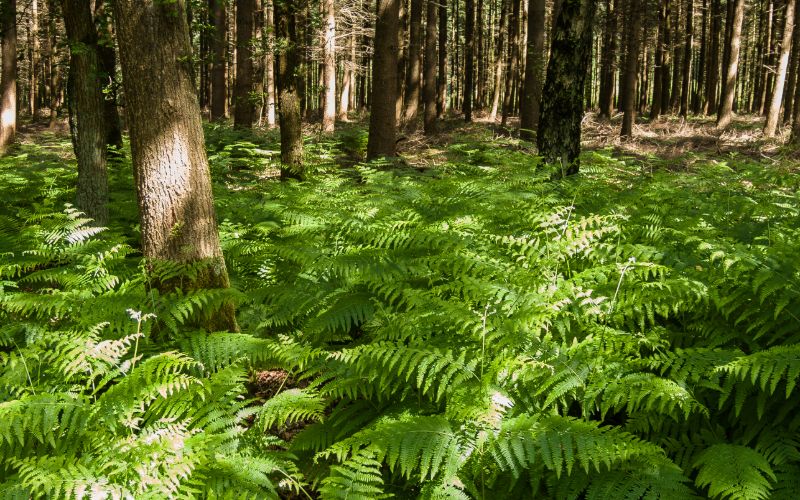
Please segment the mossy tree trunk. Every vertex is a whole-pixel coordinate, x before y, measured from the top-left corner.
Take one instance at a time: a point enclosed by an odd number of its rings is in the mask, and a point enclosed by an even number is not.
[[[298,87],[299,51],[299,39],[297,28],[298,5],[295,0],[275,0],[274,7],[274,14],[276,45],[278,47],[276,80],[281,147],[281,179],[293,179],[303,179],[303,150],[301,112],[301,97]]]
[[[555,25],[546,79],[540,106],[541,112],[538,128],[537,141],[539,153],[546,163],[558,165],[562,176],[578,173],[579,167],[581,125],[584,109],[584,83],[588,72],[591,53],[592,25],[595,8],[595,0],[563,0]]]
[[[122,71],[125,85],[127,118],[129,122],[133,165],[140,216],[144,256],[156,270],[161,262],[200,264],[199,271],[192,280],[182,279],[181,289],[228,288],[229,280],[220,244],[199,106],[192,77],[192,60],[185,0],[162,2],[158,0],[116,0],[115,13]],[[237,330],[233,304],[227,303],[208,317],[203,326],[212,330]],[[165,292],[178,285],[173,280],[163,281],[154,276],[154,285]]]

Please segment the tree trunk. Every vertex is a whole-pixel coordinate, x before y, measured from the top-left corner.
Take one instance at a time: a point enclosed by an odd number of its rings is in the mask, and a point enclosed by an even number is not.
[[[544,50],[545,18],[545,0],[529,0],[527,44],[524,85],[520,108],[520,137],[527,140],[533,140],[539,117],[539,104],[541,99],[545,57]]]
[[[545,163],[558,165],[562,176],[578,173],[579,168],[581,125],[584,110],[583,101],[584,82],[588,71],[591,54],[592,22],[594,15],[594,0],[563,0],[555,25],[551,51],[541,105],[541,112],[538,128],[537,141],[539,152]]]
[[[2,40],[1,44],[2,58],[2,70],[0,76],[0,154],[4,154],[15,140],[16,136],[17,110],[17,59],[16,48],[17,44],[16,21],[16,0],[3,0],[0,4],[0,29],[2,29]]]
[[[225,0],[209,0],[209,14],[211,18],[210,23],[213,27],[212,46],[213,44],[212,57],[211,82],[212,89],[211,100],[211,111],[210,116],[211,120],[221,120],[226,117],[227,107],[226,53],[227,17]]]
[[[672,26],[675,33],[675,43],[673,47],[672,62],[673,60],[672,70],[671,89],[670,93],[669,112],[673,112],[677,111],[680,104],[681,91],[682,63],[682,53],[681,49],[682,45],[678,42],[680,34],[681,7],[682,7],[680,0],[676,0],[674,4],[673,13]]]
[[[473,109],[482,109],[485,105],[485,61],[484,40],[484,0],[477,0],[475,24],[475,60],[476,64],[475,69],[475,100],[473,103]]]
[[[671,17],[671,9],[670,0],[663,0],[664,18],[663,57],[663,63],[661,73],[661,84],[662,88],[661,95],[661,102],[660,109],[662,114],[666,114],[670,112],[671,90],[671,65],[677,61],[672,61],[671,44],[671,32],[672,28]]]
[[[687,0],[686,7],[686,29],[685,31],[682,76],[681,94],[680,103],[680,116],[686,118],[688,114],[689,104],[689,97],[691,86],[691,65],[693,38],[693,0]]]
[[[629,0],[628,8],[630,17],[629,22],[629,29],[627,35],[627,42],[623,88],[621,95],[623,103],[623,118],[621,132],[621,137],[632,137],[633,133],[633,125],[635,122],[636,108],[635,104],[638,73],[639,45],[639,33],[641,29],[640,0]]]
[[[421,83],[420,79],[421,73],[420,59],[421,51],[421,36],[422,18],[423,0],[410,0],[408,62],[405,78],[404,111],[404,116],[403,120],[410,128],[415,129],[420,98]]]
[[[437,57],[437,19],[438,7],[435,0],[427,0],[425,40],[424,77],[423,99],[424,101],[424,131],[426,135],[430,135],[435,134],[437,127],[436,90],[437,66],[438,62]]]
[[[179,285],[174,280],[162,281],[157,276],[158,262],[205,263],[193,280],[185,276],[181,277],[181,287],[184,291],[202,288],[228,288],[229,281],[220,245],[199,106],[192,79],[191,50],[184,0],[175,0],[166,4],[157,0],[118,0],[114,3],[121,63],[126,90],[127,116],[129,122],[133,165],[141,223],[144,256],[155,268],[154,283],[163,293]],[[210,311],[203,325],[210,331],[237,330],[234,308],[229,302],[218,311]]]
[[[58,57],[58,40],[56,2],[55,0],[48,0],[48,31],[46,56],[48,61],[49,71],[48,91],[49,105],[49,128],[52,129],[56,126],[57,120],[59,99],[58,101],[59,92],[58,91],[60,70],[57,63]]]
[[[730,36],[726,43],[728,46],[728,64],[724,71],[724,76],[723,87],[717,119],[717,128],[724,130],[729,125],[732,119],[733,111],[733,104],[735,96],[736,82],[741,41],[741,35],[745,5],[744,0],[728,0],[734,2],[733,13]]]
[[[800,72],[800,10],[795,4],[795,12],[794,25],[792,39],[791,60],[790,67],[787,74],[788,81],[785,87],[784,108],[784,113],[783,120],[785,124],[791,121],[794,104],[795,87],[798,79],[798,72]]]
[[[439,25],[438,38],[439,36],[438,51],[438,66],[437,89],[437,118],[442,119],[446,110],[447,90],[447,0],[439,0],[439,17],[438,21]]]
[[[335,41],[336,33],[336,26],[334,0],[322,0],[322,12],[324,23],[323,54],[323,107],[322,130],[326,133],[330,133],[334,132],[336,113],[336,45]]]
[[[237,2],[236,17],[236,69],[233,102],[234,100],[234,127],[251,128],[256,120],[255,81],[261,79],[261,75],[257,75],[255,64],[254,49],[259,42],[262,23],[263,10],[260,0],[242,0]]]
[[[266,74],[266,115],[268,128],[274,128],[276,125],[276,96],[275,73],[275,49],[274,22],[274,6],[275,0],[267,0],[268,3],[265,10],[265,26],[268,28],[264,31],[266,38],[266,48],[264,62]]]
[[[356,64],[355,55],[354,39],[355,35],[348,35],[347,40],[346,58],[343,62],[343,74],[340,101],[337,115],[339,120],[344,122],[348,121],[348,112],[350,107],[351,93],[351,88],[354,77],[354,65]]]
[[[76,192],[76,206],[99,225],[105,225],[108,221],[108,182],[106,164],[106,120],[103,90],[102,71],[98,49],[98,35],[89,3],[82,0],[62,0],[62,10],[70,48],[69,79],[68,88],[69,120],[74,152],[78,163],[78,176]]]
[[[116,76],[117,58],[115,50],[113,28],[110,15],[104,12],[107,4],[98,1],[95,6],[94,17],[95,23],[101,22],[98,33],[99,41],[96,48],[99,57],[101,84],[109,91],[104,100],[104,106],[106,137],[106,143],[109,147],[112,154],[120,155],[123,144],[123,137],[120,117],[117,105]]]
[[[367,153],[367,159],[395,156],[397,117],[396,113],[397,63],[397,48],[399,8],[400,0],[376,0],[376,20],[372,72],[371,107]]]
[[[614,89],[614,76],[615,68],[618,4],[618,0],[605,0],[606,12],[605,28],[603,34],[603,42],[601,60],[600,95],[599,96],[599,114],[601,118],[610,119],[613,113]]]
[[[474,21],[475,17],[474,4],[474,0],[465,0],[465,42],[464,83],[464,89],[463,110],[465,121],[468,123],[472,121],[472,109],[474,86]]]
[[[665,59],[664,40],[666,27],[665,23],[667,7],[667,0],[662,0],[659,7],[658,16],[658,29],[656,41],[655,61],[655,65],[653,81],[653,94],[650,115],[651,120],[657,119],[661,113],[662,89],[663,91],[662,80],[662,73],[664,69]]]
[[[517,78],[519,55],[519,24],[520,8],[521,4],[520,0],[511,0],[512,4],[512,8],[508,18],[509,26],[509,44],[508,57],[506,65],[505,88],[503,99],[503,104],[501,122],[502,126],[506,126],[509,117],[513,112],[513,97],[514,83]]]
[[[701,23],[701,31],[699,57],[699,61],[695,68],[695,87],[692,93],[691,107],[694,114],[699,115],[702,111],[702,98],[704,95],[703,85],[705,84],[705,77],[706,65],[708,58],[708,39],[707,35],[709,20],[709,9],[708,0],[703,0]]]
[[[775,86],[772,96],[771,102],[768,109],[764,130],[764,137],[773,137],[775,134],[780,114],[781,104],[791,49],[793,26],[795,14],[795,0],[787,0],[783,35],[781,43],[780,57],[777,72],[775,76]]]
[[[712,0],[712,7],[710,33],[710,46],[708,64],[706,70],[706,79],[705,90],[706,96],[705,113],[708,115],[716,114],[717,110],[718,83],[719,81],[719,46],[721,30],[721,4],[720,0]]]
[[[280,47],[277,57],[277,68],[276,81],[280,130],[281,154],[281,179],[291,178],[302,179],[304,174],[303,163],[303,149],[300,94],[298,90],[299,38],[297,27],[298,6],[295,0],[275,0],[274,5],[274,14],[276,45]]]
[[[507,17],[507,9],[508,5],[511,0],[498,0],[502,3],[499,21],[499,31],[495,53],[494,83],[492,105],[491,112],[489,118],[490,122],[495,122],[502,94],[501,90],[502,86],[503,65],[504,43],[504,35],[506,31]]]
[[[30,5],[31,9],[29,32],[30,44],[29,48],[30,54],[29,87],[30,85],[29,100],[29,112],[34,122],[36,120],[37,106],[38,67],[39,51],[38,28],[38,0],[32,0]]]

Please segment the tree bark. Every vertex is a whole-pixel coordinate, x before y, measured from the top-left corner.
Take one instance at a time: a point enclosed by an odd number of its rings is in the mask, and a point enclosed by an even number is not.
[[[465,48],[464,52],[465,56],[464,67],[464,96],[462,109],[464,114],[465,122],[472,122],[472,111],[474,87],[474,21],[475,17],[474,4],[474,0],[465,0]]]
[[[599,114],[602,119],[610,119],[613,113],[614,89],[614,77],[615,69],[618,4],[618,0],[605,0],[606,11],[605,28],[603,34],[603,42],[601,58],[601,69],[599,99]]]
[[[424,77],[423,99],[424,101],[424,129],[425,135],[431,135],[435,133],[437,129],[436,88],[437,68],[438,63],[437,52],[437,20],[438,8],[436,0],[427,0],[425,40]]]
[[[74,152],[78,163],[78,175],[76,193],[76,206],[99,225],[105,225],[108,221],[108,189],[106,145],[107,135],[102,70],[98,49],[98,35],[89,3],[81,0],[62,0],[62,10],[70,48],[69,79],[68,86],[69,120]]]
[[[705,98],[706,102],[704,108],[705,114],[712,115],[716,113],[717,109],[717,102],[719,75],[719,45],[721,30],[721,4],[720,0],[712,0],[711,8],[710,39],[710,45],[708,63],[706,69]]]
[[[744,16],[745,5],[744,0],[728,0],[734,2],[732,21],[729,39],[725,41],[729,52],[727,67],[724,68],[724,77],[723,86],[717,120],[717,127],[723,131],[729,125],[732,119],[740,48],[741,44],[741,33]]]
[[[256,100],[261,97],[256,95],[256,81],[261,81],[262,76],[258,72],[260,65],[255,64],[254,50],[259,42],[263,23],[263,12],[261,0],[241,0],[237,2],[236,17],[236,70],[234,92],[234,127],[251,128],[256,120],[257,105]]]
[[[420,63],[421,49],[421,35],[423,0],[410,0],[408,61],[405,77],[404,112],[403,120],[411,129],[415,128],[417,119],[421,87],[421,67]]]
[[[49,122],[48,127],[51,129],[55,128],[57,122],[59,101],[59,93],[58,88],[60,84],[60,71],[57,63],[58,57],[58,38],[56,4],[56,0],[48,0],[48,37],[47,50],[48,64],[50,69],[48,86],[49,88]]]
[[[336,113],[336,26],[334,0],[322,0],[321,4],[324,23],[323,52],[323,107],[322,130],[326,133],[330,133],[334,132]]]
[[[495,57],[494,80],[492,106],[491,112],[489,118],[490,122],[495,122],[502,94],[502,86],[504,43],[504,36],[507,29],[507,11],[508,5],[511,0],[498,0],[502,3],[499,21],[499,32],[495,49]]]
[[[166,3],[155,0],[117,0],[114,4],[121,63],[126,90],[126,108],[130,131],[133,166],[141,224],[143,254],[155,270],[154,283],[163,293],[179,285],[173,280],[160,280],[157,275],[158,262],[204,263],[194,279],[184,276],[180,283],[182,290],[205,288],[228,288],[229,281],[220,245],[199,106],[192,78],[191,52],[185,0],[176,0]],[[202,323],[209,331],[238,330],[233,305],[229,303],[208,315]]]
[[[558,165],[561,176],[578,173],[579,167],[581,124],[584,110],[583,101],[584,84],[591,56],[592,23],[595,7],[595,0],[563,0],[555,25],[551,51],[541,105],[541,113],[538,128],[537,141],[539,152],[545,163]]]
[[[304,174],[303,165],[303,148],[301,114],[301,98],[298,90],[299,42],[299,36],[297,32],[297,18],[299,9],[296,0],[275,0],[274,5],[274,15],[276,43],[280,49],[277,56],[277,72],[276,77],[280,131],[281,153],[281,179],[287,179],[292,178],[302,180]]]
[[[276,126],[276,105],[275,58],[274,13],[274,6],[275,0],[267,0],[265,12],[265,26],[266,46],[264,62],[266,75],[266,113],[267,127],[271,129]]]
[[[347,40],[346,57],[343,63],[343,71],[342,86],[338,111],[337,115],[339,120],[344,122],[348,121],[348,112],[350,108],[351,92],[351,88],[354,77],[354,65],[356,64],[355,55],[355,50],[354,41],[355,35],[348,35]]]
[[[439,20],[438,18],[439,28],[438,35],[439,39],[438,48],[438,65],[437,88],[437,119],[443,119],[446,108],[447,94],[447,13],[447,0],[439,0]]]
[[[664,42],[666,23],[665,25],[667,5],[667,0],[661,0],[658,13],[658,31],[656,40],[655,63],[653,82],[653,94],[650,115],[651,120],[657,119],[661,113],[662,89],[662,73],[664,69],[665,59]]]
[[[784,115],[783,120],[785,124],[791,121],[794,102],[795,87],[798,79],[798,72],[800,72],[800,11],[795,4],[795,13],[793,33],[792,38],[791,61],[787,76],[788,79],[785,87],[784,108]]]
[[[5,154],[10,145],[14,143],[16,136],[17,110],[17,56],[16,51],[17,43],[16,20],[16,0],[3,0],[0,4],[0,28],[2,32],[1,50],[2,54],[2,68],[0,76],[0,154]]]
[[[519,24],[520,8],[521,4],[520,0],[511,0],[512,9],[508,18],[509,26],[509,43],[508,58],[506,63],[505,88],[503,99],[503,104],[501,122],[502,126],[506,126],[509,117],[513,112],[514,103],[513,98],[514,83],[517,78],[519,55]]]
[[[117,62],[114,40],[114,36],[110,13],[105,12],[106,3],[98,1],[95,6],[94,17],[96,26],[100,22],[98,34],[99,41],[97,49],[101,71],[102,84],[108,92],[104,100],[105,125],[106,129],[106,143],[110,148],[109,152],[120,156],[123,143],[122,127],[117,104],[116,74]]]
[[[781,43],[781,48],[778,68],[775,77],[775,86],[770,105],[768,109],[764,130],[764,137],[773,137],[775,134],[780,115],[781,104],[791,49],[793,29],[794,29],[795,7],[795,0],[787,0],[783,35]]]
[[[213,27],[212,44],[213,48],[212,55],[211,84],[212,88],[210,117],[212,121],[225,119],[227,112],[227,81],[226,77],[227,25],[226,0],[209,0],[209,14],[211,18],[210,23]]]
[[[641,29],[640,0],[629,0],[628,6],[630,19],[627,40],[626,58],[623,90],[621,95],[623,103],[623,118],[621,132],[621,137],[632,137],[633,133],[633,124],[635,123],[636,109],[635,103],[636,99],[636,89],[638,74],[639,44],[639,33]]]
[[[373,159],[379,157],[395,157],[397,118],[396,110],[397,66],[397,50],[399,7],[400,0],[376,0],[376,20],[372,74],[371,107],[367,153],[367,159]]]
[[[680,117],[687,118],[689,107],[689,97],[691,85],[691,65],[693,38],[693,0],[687,0],[686,7],[686,26],[684,42],[684,49],[682,65],[682,79],[680,105]]]
[[[532,140],[535,136],[535,129],[539,120],[539,107],[544,79],[544,62],[545,58],[544,47],[545,23],[545,0],[529,0],[528,15],[527,49],[526,56],[524,85],[520,108],[520,137],[527,140]]]
[[[678,62],[672,60],[671,45],[671,32],[672,28],[671,17],[671,9],[670,0],[663,0],[664,20],[663,55],[663,61],[661,73],[661,87],[662,85],[660,110],[662,114],[670,113],[671,89],[671,68],[673,64]]]

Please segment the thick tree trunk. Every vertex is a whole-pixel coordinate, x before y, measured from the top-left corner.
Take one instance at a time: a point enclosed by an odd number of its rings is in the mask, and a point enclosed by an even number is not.
[[[592,25],[595,7],[595,0],[563,0],[555,25],[551,51],[541,105],[541,112],[538,128],[537,141],[539,152],[545,163],[558,165],[562,176],[577,173],[579,168],[581,125],[584,110],[583,101],[584,84],[589,65],[591,53]]]
[[[733,114],[733,105],[735,96],[736,82],[741,41],[741,33],[744,16],[745,4],[744,0],[728,0],[734,2],[732,21],[730,33],[730,37],[726,42],[728,49],[728,63],[723,72],[724,76],[723,86],[717,120],[717,128],[724,130],[730,124]]]
[[[105,225],[108,221],[108,182],[106,164],[106,141],[107,135],[101,64],[98,51],[98,35],[89,3],[82,0],[62,0],[62,10],[70,48],[68,95],[70,128],[74,150],[78,165],[78,176],[76,192],[76,206],[99,225]]]
[[[508,5],[511,0],[498,0],[502,3],[499,21],[499,33],[497,39],[497,44],[495,48],[495,59],[494,78],[492,107],[489,119],[491,123],[495,122],[502,94],[503,57],[504,51],[504,37],[507,30],[507,11]]]
[[[400,0],[376,0],[376,20],[372,74],[371,107],[367,153],[367,159],[395,156],[397,120],[396,110],[397,66],[397,49],[399,6]]]
[[[206,263],[192,282],[185,276],[180,280],[183,291],[195,288],[225,288],[230,285],[220,245],[199,106],[192,79],[191,52],[185,0],[175,0],[167,4],[156,0],[117,0],[114,4],[121,63],[126,90],[126,108],[130,131],[133,166],[137,190],[144,255],[157,270],[158,262]],[[227,304],[218,311],[211,312],[203,325],[212,331],[237,329],[233,304]],[[165,292],[178,284],[173,281],[165,282],[155,277],[156,286]]]
[[[446,110],[447,92],[447,0],[439,0],[439,17],[438,21],[439,25],[438,38],[439,36],[438,51],[438,64],[437,87],[437,118],[442,119]]]
[[[323,105],[322,130],[326,133],[334,132],[336,113],[336,26],[334,0],[324,0],[321,2],[324,25],[323,50]]]
[[[295,0],[276,0],[274,4],[274,14],[276,45],[280,47],[277,57],[277,72],[276,76],[281,148],[281,179],[302,179],[304,174],[303,167],[303,149],[301,111],[301,98],[298,91],[299,39],[297,28],[298,5]]]
[[[605,0],[606,11],[605,28],[603,34],[603,42],[601,60],[601,69],[599,99],[599,113],[601,118],[610,119],[613,113],[614,103],[614,78],[615,68],[618,4],[618,0]]]
[[[465,42],[464,83],[464,95],[462,111],[466,122],[472,122],[472,112],[474,85],[474,21],[475,17],[474,4],[474,0],[465,0]]]
[[[410,0],[408,62],[405,77],[404,112],[403,121],[413,130],[416,126],[421,88],[421,68],[420,61],[422,36],[421,38],[422,18],[423,0]]]
[[[693,0],[687,0],[686,7],[686,26],[684,44],[681,93],[680,104],[680,117],[687,118],[689,107],[689,97],[691,86],[691,65],[693,38],[693,18],[694,14],[693,7]]]
[[[772,96],[771,102],[768,109],[764,130],[764,137],[773,137],[775,134],[780,115],[780,111],[790,54],[792,41],[793,27],[795,15],[795,0],[787,0],[785,16],[785,20],[778,68],[775,77],[775,86]]]
[[[233,102],[234,100],[234,126],[242,128],[252,128],[257,116],[257,112],[256,93],[255,81],[262,81],[262,75],[256,70],[261,68],[255,66],[254,49],[260,41],[260,36],[263,24],[263,12],[261,0],[243,0],[237,2],[236,17],[236,69]]]
[[[539,117],[539,108],[544,78],[544,63],[545,59],[544,46],[545,22],[545,0],[529,0],[528,15],[527,49],[526,57],[524,87],[520,107],[520,136],[527,140],[533,140]]]
[[[424,77],[423,95],[424,105],[424,131],[426,135],[431,135],[435,133],[437,128],[436,89],[437,69],[438,62],[437,53],[437,19],[438,7],[435,0],[427,0],[425,40]]]
[[[211,96],[211,109],[210,116],[211,120],[221,120],[225,118],[227,113],[226,51],[227,21],[226,4],[225,0],[209,0],[209,7],[210,23],[213,27],[212,43]]]
[[[621,132],[621,137],[632,137],[633,133],[633,124],[635,123],[636,109],[635,103],[636,99],[636,89],[638,74],[639,44],[639,33],[641,29],[640,0],[628,0],[629,18],[629,29],[627,37],[627,43],[625,63],[625,71],[623,81],[623,89],[621,95],[623,103],[623,118]]]
[[[514,103],[513,98],[514,83],[517,79],[517,75],[519,60],[519,23],[521,0],[511,0],[512,9],[508,18],[509,26],[509,45],[508,56],[506,64],[505,87],[503,98],[503,104],[501,122],[502,126],[506,126],[508,119],[513,112]]]
[[[17,57],[16,50],[17,44],[16,21],[16,0],[3,0],[0,4],[0,28],[2,32],[1,50],[2,54],[2,69],[0,77],[0,154],[4,154],[15,140],[16,136],[17,110]]]

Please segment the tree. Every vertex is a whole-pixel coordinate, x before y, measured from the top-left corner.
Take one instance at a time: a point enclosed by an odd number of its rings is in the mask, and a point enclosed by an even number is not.
[[[367,159],[373,159],[379,157],[390,157],[395,156],[397,117],[396,109],[397,75],[397,44],[398,38],[399,0],[377,0],[372,74],[371,105],[367,151]]]
[[[76,206],[102,226],[108,222],[108,185],[106,164],[107,160],[107,127],[102,75],[103,70],[98,45],[98,35],[95,25],[95,20],[89,3],[81,0],[62,0],[62,10],[70,48],[69,79],[68,87],[70,128],[74,150],[78,165],[78,175],[76,193]]]
[[[724,74],[723,86],[717,118],[717,128],[724,130],[729,125],[732,119],[737,74],[740,48],[741,44],[741,33],[744,16],[745,0],[728,0],[733,2],[733,14],[731,18],[732,22],[730,27],[729,36],[726,41],[728,55],[724,69],[723,76]]]
[[[126,94],[126,109],[130,132],[132,156],[141,224],[143,254],[153,267],[163,261],[198,265],[197,272],[193,277],[183,276],[180,283],[183,291],[205,288],[228,288],[229,280],[220,244],[199,106],[192,77],[191,52],[185,0],[174,0],[168,3],[157,0],[117,0],[114,5],[122,71]],[[204,326],[210,330],[237,330],[234,308],[230,302],[206,319]],[[165,292],[179,285],[173,280],[161,280],[154,276],[154,285]]]
[[[635,103],[638,72],[639,46],[639,33],[641,29],[641,0],[628,0],[629,27],[626,46],[625,71],[623,85],[623,89],[621,93],[623,104],[623,118],[621,130],[621,137],[632,137],[636,111]]]
[[[465,0],[465,27],[464,68],[464,96],[462,108],[466,122],[472,122],[472,116],[474,85],[474,61],[475,45],[474,41],[475,35],[474,31],[475,11],[474,0]]]
[[[437,36],[438,6],[436,0],[427,0],[426,5],[426,18],[424,72],[423,98],[424,104],[424,131],[426,135],[430,135],[436,132],[437,128],[437,105],[436,100],[437,88],[437,67],[438,63],[437,50]]]
[[[209,14],[211,18],[209,24],[213,26],[212,39],[211,97],[211,107],[210,116],[212,120],[220,120],[226,118],[227,112],[226,43],[227,27],[226,0],[209,0]]]
[[[610,119],[613,113],[614,89],[614,81],[616,54],[616,42],[617,30],[618,0],[605,0],[606,14],[603,38],[601,60],[601,68],[599,96],[599,113],[601,118]]]
[[[447,87],[447,41],[448,37],[447,24],[447,0],[439,0],[439,30],[438,35],[439,39],[438,48],[438,64],[437,87],[437,119],[443,118],[446,109]]]
[[[521,5],[521,0],[511,0],[511,11],[508,17],[509,47],[506,64],[505,89],[503,96],[503,104],[501,120],[501,124],[505,126],[509,117],[513,111],[513,85],[517,78],[519,55],[519,13]]]
[[[16,23],[16,0],[3,0],[0,4],[0,29],[2,29],[2,38],[0,51],[2,52],[2,69],[0,73],[0,154],[4,154],[10,145],[15,141],[17,116],[17,63],[16,50],[17,46]]]
[[[268,128],[274,128],[276,124],[276,95],[275,66],[274,7],[274,0],[266,0],[265,9],[265,38],[264,63],[266,75],[266,90],[265,94],[266,120]]]
[[[680,104],[680,116],[686,118],[688,113],[691,76],[691,66],[693,35],[693,0],[687,0],[686,7],[686,28],[685,32],[682,76],[682,80]]]
[[[520,106],[520,135],[523,139],[532,140],[535,135],[535,129],[539,119],[539,106],[542,90],[545,57],[544,48],[545,18],[545,0],[529,0],[528,16],[527,48],[525,69],[524,86]]]
[[[234,91],[234,127],[251,128],[256,118],[256,103],[254,99],[254,94],[260,95],[263,91],[263,77],[260,64],[253,64],[258,60],[254,55],[254,50],[260,40],[263,23],[263,12],[261,0],[243,0],[238,3],[236,11],[236,36],[237,40],[236,63],[236,71]]]
[[[504,45],[504,37],[507,30],[507,11],[510,0],[499,0],[501,4],[500,16],[498,21],[499,31],[495,48],[494,67],[494,76],[492,106],[489,118],[490,122],[495,122],[502,94],[503,61]]]
[[[323,103],[322,107],[323,111],[322,126],[323,132],[329,133],[334,131],[336,115],[336,28],[334,0],[322,0],[321,4],[324,23],[323,34]]]
[[[661,113],[661,96],[663,88],[662,83],[662,73],[664,70],[665,57],[664,42],[666,23],[667,0],[661,0],[658,12],[658,31],[656,39],[655,60],[655,64],[653,80],[653,88],[652,101],[650,113],[650,119],[655,120]]]
[[[297,31],[297,25],[298,5],[296,0],[274,0],[274,16],[276,43],[278,50],[276,80],[281,149],[281,179],[293,178],[298,179],[303,179],[303,150],[301,112],[301,97],[298,90],[299,38]]]
[[[711,115],[716,114],[717,110],[717,103],[719,72],[719,43],[721,31],[721,0],[711,0],[712,7],[710,32],[711,42],[709,52],[709,61],[706,69],[705,98],[705,113]]]
[[[405,74],[404,112],[403,121],[413,129],[417,118],[421,87],[420,82],[421,68],[420,64],[421,46],[421,32],[423,0],[411,0],[410,4],[408,53],[407,70]]]
[[[563,0],[555,23],[551,51],[541,103],[541,112],[538,127],[537,142],[540,155],[546,163],[559,165],[561,176],[578,173],[579,168],[581,125],[584,110],[583,97],[585,79],[588,72],[591,53],[592,25],[595,8],[595,0]]]
[[[766,137],[774,137],[780,115],[781,105],[789,60],[791,50],[794,19],[795,15],[795,0],[787,0],[784,26],[778,70],[775,77],[775,86],[772,96],[771,102],[769,106],[763,132]]]

